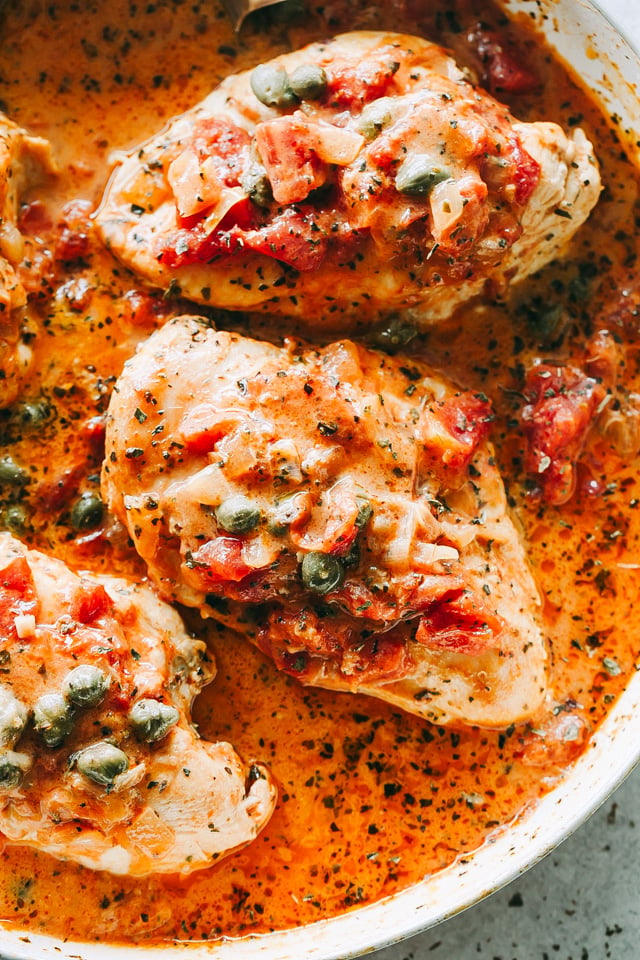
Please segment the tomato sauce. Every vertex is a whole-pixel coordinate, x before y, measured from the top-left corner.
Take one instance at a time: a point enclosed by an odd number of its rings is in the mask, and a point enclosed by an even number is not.
[[[468,306],[446,328],[421,335],[410,346],[465,387],[486,393],[498,414],[493,434],[513,510],[521,523],[544,602],[542,624],[551,654],[549,704],[535,722],[501,731],[438,728],[369,698],[304,688],[277,670],[241,637],[186,614],[190,626],[207,636],[218,662],[218,677],[194,705],[201,735],[230,741],[243,756],[269,762],[281,792],[275,816],[255,842],[219,865],[191,876],[132,880],[91,871],[24,848],[6,845],[0,855],[0,919],[24,929],[87,942],[198,941],[268,932],[318,920],[387,896],[454,862],[501,830],[550,789],[582,749],[640,662],[637,621],[640,518],[638,372],[637,172],[627,159],[614,127],[524,26],[510,27],[484,3],[416,3],[339,2],[286,20],[279,11],[261,13],[236,36],[221,8],[211,2],[52,2],[25,0],[4,8],[0,61],[0,98],[11,119],[52,142],[60,173],[38,196],[61,241],[51,296],[34,297],[27,311],[37,371],[13,408],[0,414],[0,455],[15,458],[30,474],[18,501],[25,514],[23,539],[76,567],[144,575],[126,537],[106,519],[96,528],[76,529],[72,509],[81,493],[97,492],[101,457],[101,421],[114,379],[135,347],[159,322],[188,308],[182,303],[149,295],[94,242],[82,204],[63,210],[70,201],[99,202],[113,150],[127,150],[204,96],[223,76],[325,35],[355,28],[416,31],[453,48],[459,60],[484,73],[484,81],[521,118],[582,125],[595,144],[606,189],[592,218],[577,234],[566,262],[548,267],[504,300]],[[527,480],[525,442],[518,418],[526,401],[526,373],[535,358],[584,368],[589,343],[602,328],[613,334],[615,389],[608,419],[590,435],[577,467],[575,496],[561,505],[544,505]],[[249,324],[254,335],[278,337],[296,326],[260,318]],[[0,522],[6,526],[13,495],[1,488]],[[24,213],[37,222],[37,206]]]

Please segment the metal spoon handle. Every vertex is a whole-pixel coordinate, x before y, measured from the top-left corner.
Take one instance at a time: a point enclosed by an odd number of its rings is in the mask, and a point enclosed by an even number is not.
[[[259,9],[280,3],[284,0],[223,0],[224,6],[234,26],[234,30],[238,31],[247,15]]]

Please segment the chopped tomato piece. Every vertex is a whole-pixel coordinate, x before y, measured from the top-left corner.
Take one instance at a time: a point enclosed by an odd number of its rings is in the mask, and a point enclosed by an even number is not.
[[[73,619],[81,623],[90,623],[112,610],[112,602],[102,585],[96,584],[89,581],[82,581],[81,588],[73,597],[70,604],[69,612]]]
[[[512,162],[516,165],[512,180],[515,184],[515,198],[518,203],[523,204],[527,202],[540,180],[541,169],[539,164],[522,146],[518,139],[514,138],[511,143],[511,150]]]
[[[500,38],[497,32],[487,28],[483,24],[479,24],[468,34],[468,40],[475,49],[484,69],[483,84],[494,94],[500,93],[523,94],[532,92],[540,87],[540,80],[534,71],[527,63],[524,53],[511,41]]]
[[[212,584],[227,582],[238,582],[254,571],[243,558],[242,551],[243,543],[240,539],[229,537],[217,537],[204,544],[194,553],[191,563],[197,568],[205,580]]]
[[[268,175],[274,198],[278,204],[296,203],[305,200],[313,190],[323,185],[327,176],[327,169],[320,160],[314,148],[314,139],[310,131],[310,125],[302,116],[293,115],[278,117],[272,120],[265,121],[256,127],[255,140],[259,153]]]
[[[340,668],[344,675],[357,678],[358,682],[389,682],[406,676],[412,664],[411,657],[403,637],[390,633],[374,635],[364,642],[348,648],[344,652]]]
[[[5,639],[16,634],[14,621],[16,616],[35,612],[37,608],[37,602],[31,570],[24,557],[17,557],[0,571],[0,635]]]
[[[213,450],[217,442],[237,426],[239,418],[231,414],[227,415],[221,414],[210,404],[201,404],[190,409],[181,422],[179,430],[180,439],[189,451],[198,454],[206,454]]]
[[[317,268],[325,257],[327,249],[327,240],[323,233],[317,231],[317,227],[312,211],[288,208],[261,229],[247,232],[243,236],[244,245],[254,251],[271,257],[294,267],[300,271],[308,271]]]
[[[86,256],[89,252],[92,223],[90,217],[92,210],[92,205],[89,201],[75,200],[68,203],[63,207],[61,219],[58,225],[60,232],[55,248],[55,259],[67,262],[72,262]]]
[[[249,153],[250,137],[246,131],[227,120],[221,121],[211,118],[205,118],[195,123],[192,142],[192,146],[200,161],[211,158],[215,166],[217,174],[225,185],[231,187],[238,186]]]
[[[502,622],[498,616],[487,608],[481,600],[467,591],[463,591],[458,597],[442,600],[421,617],[416,634],[416,641],[431,649],[442,650],[475,656],[497,645],[499,636],[503,628]]]
[[[525,392],[530,402],[522,409],[521,422],[528,444],[525,460],[525,470],[534,475],[545,499],[550,503],[558,505],[567,501],[574,492],[576,480],[576,463],[581,453],[598,408],[607,393],[604,386],[578,368],[539,364],[528,371]]]
[[[394,78],[400,66],[400,54],[397,50],[385,55],[381,55],[376,58],[364,58],[358,62],[351,60],[341,61],[336,57],[326,69],[329,85],[329,98],[332,104],[350,106],[364,104],[393,92]]]
[[[436,474],[462,474],[468,467],[478,447],[488,436],[493,416],[490,402],[481,394],[461,393],[448,398],[443,401],[433,403],[423,411],[418,426],[418,438],[424,445],[423,459],[426,466]]]

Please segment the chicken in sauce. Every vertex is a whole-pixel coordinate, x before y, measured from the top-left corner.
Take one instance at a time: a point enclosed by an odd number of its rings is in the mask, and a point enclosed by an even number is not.
[[[539,601],[519,536],[506,510],[504,489],[488,437],[494,415],[485,395],[458,390],[427,367],[341,341],[316,350],[289,339],[282,348],[216,330],[196,317],[171,321],[142,345],[115,385],[108,414],[103,489],[112,511],[124,522],[161,595],[232,624],[275,660],[276,665],[304,683],[373,694],[432,721],[504,726],[534,714],[546,691],[544,643],[536,623]]]
[[[26,548],[9,534],[0,534],[0,660],[5,667],[0,685],[0,830],[7,839],[98,870],[135,876],[157,873],[189,873],[207,866],[253,839],[272,813],[276,791],[267,770],[258,764],[244,764],[228,742],[210,743],[198,738],[191,721],[191,701],[215,675],[215,667],[202,641],[188,635],[177,613],[156,597],[149,587],[115,577],[76,575],[60,561]]]
[[[141,278],[156,287],[177,290],[193,301],[220,307],[305,316],[307,323],[340,326],[352,317],[413,306],[425,325],[450,317],[456,307],[489,286],[498,289],[529,275],[561,252],[599,199],[600,177],[592,147],[579,127],[566,134],[556,123],[519,123],[500,102],[470,82],[444,49],[415,36],[360,31],[307,47],[227,79],[190,112],[176,118],[165,131],[121,159],[96,218],[108,247]]]

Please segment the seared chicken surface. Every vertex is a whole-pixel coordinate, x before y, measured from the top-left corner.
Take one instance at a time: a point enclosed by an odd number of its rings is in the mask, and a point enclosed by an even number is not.
[[[21,268],[28,256],[28,242],[19,229],[20,204],[26,191],[54,171],[49,144],[41,138],[32,136],[0,113],[0,409],[12,403],[31,364],[31,350],[21,339],[21,330],[27,298],[27,292]]]
[[[160,593],[238,628],[275,661],[276,665],[304,683],[372,694],[432,721],[502,726],[529,716],[539,706],[545,692],[545,646],[535,620],[539,603],[522,545],[506,509],[504,489],[487,436],[493,415],[485,396],[459,391],[429,368],[366,349],[346,340],[317,350],[290,339],[281,347],[213,329],[202,319],[184,316],[168,323],[139,348],[115,386],[108,415],[103,492],[112,510],[124,522]]]
[[[201,642],[188,635],[178,614],[156,598],[150,588],[117,578],[75,574],[59,561],[27,548],[7,534],[0,535],[0,654],[3,666],[0,682],[0,830],[7,839],[95,869],[136,876],[152,873],[187,873],[210,865],[217,859],[252,840],[271,815],[276,794],[267,772],[258,765],[245,765],[228,743],[200,741],[189,719],[192,699],[216,672]]]
[[[108,247],[147,283],[213,306],[304,316],[307,321],[337,327],[348,314],[368,317],[380,311],[413,306],[424,324],[440,321],[489,284],[493,290],[529,274],[559,254],[595,205],[601,185],[591,146],[579,128],[567,135],[553,122],[518,123],[505,106],[471,83],[443,48],[420,38],[391,33],[359,32],[316,43],[223,81],[206,99],[121,160],[106,191],[96,222]]]

